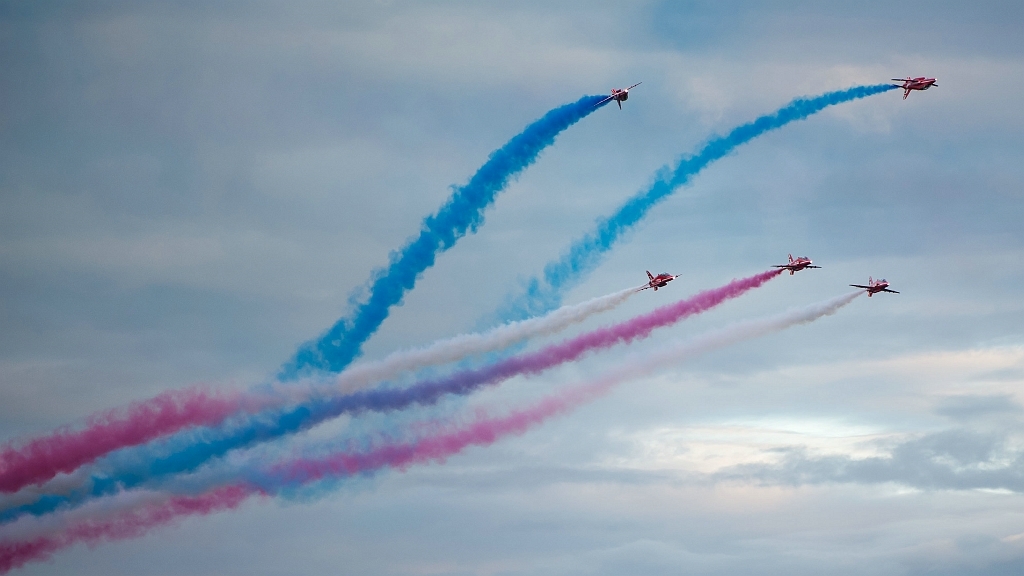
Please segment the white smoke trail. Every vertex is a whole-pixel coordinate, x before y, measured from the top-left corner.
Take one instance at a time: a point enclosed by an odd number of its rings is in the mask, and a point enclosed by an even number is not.
[[[42,484],[27,486],[14,493],[0,494],[0,512],[36,501],[42,496],[66,494],[79,488],[89,481],[89,476],[93,468],[92,464],[87,464],[68,474],[60,474]]]
[[[775,316],[737,323],[722,329],[707,333],[691,340],[671,342],[655,350],[632,355],[616,365],[615,369],[607,373],[596,382],[586,387],[594,389],[597,395],[625,381],[647,375],[693,357],[748,340],[783,330],[790,327],[811,322],[825,316],[832,315],[864,292],[857,291],[803,308],[790,310]]]
[[[141,489],[119,493],[116,496],[101,498],[88,502],[77,508],[64,510],[42,516],[24,516],[9,524],[0,525],[0,542],[18,541],[58,533],[68,526],[84,522],[101,520],[112,517],[148,504],[164,502],[178,495],[155,491]]]
[[[610,310],[620,305],[637,292],[637,288],[630,288],[573,305],[561,307],[543,316],[506,324],[481,333],[464,334],[438,341],[424,347],[395,352],[380,360],[355,364],[336,376],[329,386],[332,390],[346,393],[369,387],[402,373],[461,360],[472,355],[500,350],[527,339],[552,334],[585,320],[592,315]],[[277,386],[277,391],[287,396],[296,397],[295,385]]]

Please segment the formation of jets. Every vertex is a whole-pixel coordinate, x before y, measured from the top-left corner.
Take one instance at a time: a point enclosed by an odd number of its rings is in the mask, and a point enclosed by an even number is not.
[[[924,91],[936,85],[936,78],[919,77],[913,78],[908,76],[907,78],[894,78],[893,81],[902,82],[898,86],[904,90],[904,101],[912,90]],[[791,276],[801,270],[820,267],[813,264],[811,259],[804,256],[795,258],[789,253],[788,263],[772,267],[788,270]],[[664,287],[679,276],[662,273],[656,276],[647,270],[648,283],[636,291],[640,291],[652,288],[656,291]],[[869,297],[876,293],[885,292],[898,294],[899,292],[889,289],[889,284],[885,279],[875,280],[869,276],[868,285],[850,284],[851,287],[861,288],[867,291]],[[595,106],[599,106],[614,100],[622,109],[622,102],[628,100],[628,92],[642,83],[638,83],[623,89],[613,88],[609,96],[598,102]]]
[[[908,96],[911,90],[918,90],[923,91],[928,89],[933,86],[937,86],[935,78],[918,77],[914,78],[909,77],[905,78],[894,78],[891,80],[903,83],[897,86],[905,90],[903,98],[905,100]]]
[[[780,268],[789,271],[791,276],[797,271],[812,268],[822,268],[813,264],[809,257],[800,257],[794,258],[791,253],[788,255],[789,263],[781,265],[773,265],[774,268]],[[679,275],[671,275],[667,273],[661,273],[656,276],[647,270],[648,283],[637,290],[640,291],[652,288],[656,291],[660,288],[664,287],[673,280],[679,277]],[[871,277],[869,277],[868,285],[864,285],[850,284],[851,287],[861,288],[867,291],[869,297],[876,293],[883,292],[894,293],[899,294],[899,292],[889,289],[889,284],[887,280],[883,279],[875,280]]]

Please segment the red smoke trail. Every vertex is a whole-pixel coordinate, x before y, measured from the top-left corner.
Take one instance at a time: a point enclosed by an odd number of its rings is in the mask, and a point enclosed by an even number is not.
[[[145,442],[188,426],[211,425],[222,421],[243,406],[242,397],[239,393],[215,394],[195,388],[188,390],[165,392],[149,400],[132,404],[125,408],[106,411],[90,417],[85,428],[80,430],[61,429],[49,435],[31,440],[21,446],[9,444],[0,451],[0,492],[14,492],[28,485],[43,482],[62,472],[69,472],[111,451]]]
[[[0,543],[0,575],[31,561],[45,559],[60,549],[79,542],[95,545],[105,541],[119,540],[141,536],[151,528],[160,525],[167,524],[185,516],[196,515],[206,515],[218,511],[236,508],[248,497],[259,492],[249,487],[235,485],[219,488],[199,496],[176,496],[166,501],[149,504],[108,519],[83,521],[68,527],[60,534],[20,542]]]

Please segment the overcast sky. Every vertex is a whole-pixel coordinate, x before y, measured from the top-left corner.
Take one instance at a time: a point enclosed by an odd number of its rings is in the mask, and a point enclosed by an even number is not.
[[[442,464],[381,473],[290,499],[252,501],[239,511],[186,521],[136,540],[64,551],[20,574],[454,575],[697,574],[1016,574],[1024,572],[1024,78],[1024,4],[1017,2],[313,2],[1,2],[0,29],[0,439],[6,441],[76,423],[95,411],[193,384],[238,388],[264,382],[305,342],[335,323],[377,268],[504,142],[555,106],[642,81],[622,108],[604,107],[568,130],[496,200],[479,231],[443,254],[365,347],[367,358],[478,328],[530,277],[670,164],[711,138],[799,97],[910,75],[937,77],[939,87],[903,99],[894,91],[836,107],[758,139],[713,165],[659,207],[565,301],[572,303],[641,283],[646,269],[683,274],[666,291],[641,293],[620,310],[585,324],[597,327],[806,253],[824,268],[787,276],[697,319],[663,331],[631,351],[843,294],[850,284],[885,276],[901,294],[860,298],[831,318],[717,352],[630,382],[595,404],[487,448],[472,448]],[[623,348],[483,395],[470,403],[510,408],[560,386],[598,376],[629,351]]]

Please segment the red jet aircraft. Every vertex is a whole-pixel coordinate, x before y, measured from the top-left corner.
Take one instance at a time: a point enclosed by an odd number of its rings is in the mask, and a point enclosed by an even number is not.
[[[937,86],[935,78],[918,77],[914,78],[908,77],[904,79],[892,79],[893,81],[902,82],[902,85],[898,85],[905,90],[903,99],[905,100],[909,94],[911,90],[926,90],[933,86]]]
[[[867,286],[863,285],[849,285],[852,287],[856,287],[865,289],[870,297],[875,293],[882,292],[886,292],[899,294],[899,292],[888,289],[889,283],[884,279],[874,280],[869,276],[869,283]]]
[[[662,273],[656,276],[652,275],[650,271],[647,271],[649,281],[647,285],[637,290],[637,291],[641,291],[645,289],[652,288],[656,291],[661,287],[665,287],[671,281],[678,277],[678,275],[670,275],[666,273]]]
[[[774,265],[773,267],[789,270],[791,276],[796,272],[807,268],[822,268],[819,266],[814,266],[809,258],[805,257],[801,257],[793,258],[792,254],[788,254],[789,263],[785,265]]]
[[[622,108],[622,102],[628,100],[628,91],[643,83],[641,82],[624,89],[612,89],[610,96],[595,104],[595,107],[612,100],[616,101],[621,111]]]

